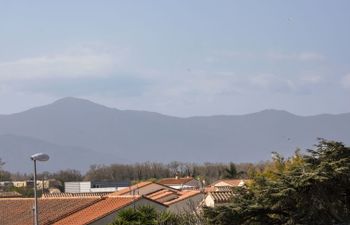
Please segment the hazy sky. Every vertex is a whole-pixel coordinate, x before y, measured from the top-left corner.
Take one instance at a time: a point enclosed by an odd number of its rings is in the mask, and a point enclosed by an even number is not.
[[[179,116],[249,113],[265,109],[281,109],[302,115],[350,112],[350,1],[346,0],[296,0],[254,1],[214,0],[104,1],[69,0],[49,1],[0,1],[0,114],[16,112],[47,103],[66,96],[86,98],[118,109],[138,109]]]

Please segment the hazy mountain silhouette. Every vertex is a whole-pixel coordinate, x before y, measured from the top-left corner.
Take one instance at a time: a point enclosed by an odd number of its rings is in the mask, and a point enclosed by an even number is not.
[[[40,149],[36,146],[43,146],[40,151],[50,152],[52,160],[56,157],[61,157],[62,164],[49,166],[54,162],[48,162],[48,169],[85,168],[94,163],[153,161],[169,162],[175,160],[194,162],[217,161],[253,162],[269,159],[273,150],[286,154],[291,154],[297,147],[310,149],[318,137],[341,141],[350,145],[350,113],[334,115],[298,116],[285,111],[267,110],[251,114],[235,116],[216,116],[183,118],[173,117],[151,112],[113,109],[85,100],[74,98],[65,98],[48,105],[31,109],[20,113],[0,116],[0,158],[7,162],[6,168],[13,170],[20,170],[28,160],[28,154]],[[21,155],[16,162],[8,159],[13,159]],[[29,148],[31,152],[23,150]],[[18,146],[23,146],[20,151]]]
[[[91,164],[96,164],[96,162],[103,163],[113,163],[116,159],[111,155],[102,153],[102,155],[91,150],[78,147],[64,146],[57,145],[33,138],[11,135],[0,135],[0,154],[2,159],[6,162],[5,167],[6,170],[21,172],[31,172],[33,169],[33,163],[30,159],[30,156],[38,152],[44,152],[50,155],[49,163],[39,163],[38,166],[41,171],[57,171],[68,168],[86,171]]]

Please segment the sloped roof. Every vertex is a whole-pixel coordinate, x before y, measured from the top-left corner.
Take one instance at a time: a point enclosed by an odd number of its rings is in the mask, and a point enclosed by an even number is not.
[[[183,185],[193,180],[196,180],[192,177],[187,177],[185,178],[165,178],[158,181],[159,184],[168,185]]]
[[[177,191],[177,189],[175,189],[166,185],[155,182],[151,182],[145,181],[147,182],[141,182],[131,186],[115,192],[109,194],[108,196],[117,196],[128,195],[132,195],[135,193],[130,193],[134,190],[137,190],[144,187],[151,185],[155,185],[159,186],[159,190],[160,190],[166,189],[172,191]],[[145,193],[145,195],[148,195],[153,193]],[[158,190],[157,191],[154,192],[157,192]]]
[[[187,199],[199,194],[200,194],[202,193],[198,190],[183,190],[178,192],[179,196],[178,198],[165,202],[164,203],[165,205],[169,205],[168,206],[173,204]]]
[[[46,193],[42,195],[42,198],[73,198],[90,197],[102,197],[107,195],[111,193],[112,192],[90,192],[86,193]]]
[[[163,198],[173,195],[175,195],[175,199],[176,198],[179,196],[178,192],[174,190],[173,190],[164,189],[160,190],[156,192],[152,193],[146,196],[149,198],[153,200],[158,201],[162,199]]]
[[[58,221],[53,225],[79,225],[88,224],[98,220],[125,207],[131,204],[141,198],[141,196],[120,196],[118,197],[110,197],[104,198],[100,201],[92,205],[74,213]]]
[[[205,191],[205,193],[213,192],[218,191],[232,191],[232,188],[234,187],[230,186],[209,186],[207,187],[206,187],[204,191]]]
[[[102,199],[97,197],[95,198],[66,198],[44,199],[38,199],[39,211],[39,221],[40,225],[46,225],[51,224],[56,221],[70,214],[96,203]],[[32,225],[33,221],[33,212],[34,198],[6,198],[4,199],[0,199],[0,225]]]
[[[230,201],[233,196],[233,192],[231,191],[213,191],[215,192],[210,192],[209,194],[213,199],[215,203],[226,203]]]
[[[146,181],[144,182],[140,182],[136,184],[129,187],[127,187],[123,189],[112,193],[107,196],[119,196],[127,194],[133,190],[137,190],[136,189],[144,187],[155,183]]]
[[[235,187],[242,186],[242,184],[244,185],[245,183],[249,181],[250,180],[236,179],[221,179],[223,180],[219,180],[213,183],[212,186],[218,185],[217,184],[222,182],[227,184],[228,186]]]

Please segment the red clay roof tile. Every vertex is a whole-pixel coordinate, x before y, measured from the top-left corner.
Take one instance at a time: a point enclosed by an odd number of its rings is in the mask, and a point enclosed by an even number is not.
[[[105,198],[98,202],[84,209],[74,213],[69,216],[62,219],[53,225],[82,225],[91,223],[100,219],[127,206],[130,205],[134,201],[141,198],[140,196],[129,196],[127,197],[121,196],[117,197],[109,197]]]
[[[50,224],[55,221],[72,213],[73,212],[80,210],[93,204],[101,200],[100,198],[63,198],[57,199],[38,199],[39,213],[39,223],[42,225]],[[30,198],[15,198],[11,199],[0,199],[0,225],[33,225],[33,211],[34,199]]]
[[[166,178],[159,180],[158,184],[169,185],[183,185],[195,179],[192,177],[187,177],[185,178]]]

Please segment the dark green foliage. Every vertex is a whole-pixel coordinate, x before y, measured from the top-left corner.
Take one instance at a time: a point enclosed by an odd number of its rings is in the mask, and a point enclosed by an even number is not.
[[[4,164],[5,166],[5,161],[4,163],[0,157],[0,181],[7,181],[11,180],[11,173],[9,173],[8,171],[4,171],[2,168]]]
[[[173,215],[165,213],[159,212],[154,208],[149,206],[141,206],[136,209],[130,208],[121,211],[116,218],[112,225],[144,225],[171,224],[170,221],[174,220]]]
[[[1,170],[0,171],[0,181],[10,181],[11,179],[11,173],[7,171]]]
[[[230,164],[222,163],[206,163],[200,164],[190,163],[186,163],[174,161],[168,164],[150,162],[131,164],[113,164],[108,166],[104,165],[95,165],[91,166],[89,171],[86,174],[84,178],[86,180],[125,181],[136,181],[154,179],[158,179],[177,176],[182,177],[190,176],[195,177],[200,177],[202,181],[204,179],[208,184],[222,178],[226,175],[225,171],[226,169],[230,173]],[[246,177],[247,171],[255,165],[247,163],[241,163],[239,164],[234,164],[236,171],[230,174],[235,177]],[[245,171],[243,172],[237,172],[238,171]]]
[[[236,167],[234,163],[230,163],[229,168],[227,168],[225,169],[225,173],[224,178],[233,179],[233,178],[237,178],[237,174],[238,175]]]
[[[24,197],[30,197],[30,198],[34,197],[34,191],[32,187],[19,187],[9,186],[11,187],[6,187],[4,190],[4,191],[17,192],[21,194],[23,198]],[[40,191],[36,192],[38,193],[38,197],[41,197],[41,193]]]
[[[350,148],[344,147],[343,143],[323,140],[320,141],[315,150],[309,150],[307,155],[302,155],[297,151],[293,157],[286,160],[278,154],[274,155],[273,162],[270,166],[262,172],[255,173],[254,182],[246,189],[237,189],[235,198],[230,206],[214,208],[204,208],[204,214],[211,224],[235,224],[250,225],[281,224],[285,225],[292,224],[321,225],[350,224]]]
[[[235,164],[231,162],[228,167],[224,170],[224,174],[223,178],[230,179],[234,179],[243,177],[247,174],[245,173],[247,172],[241,171],[238,172]]]
[[[0,170],[2,170],[2,166],[5,164],[0,157]]]
[[[185,214],[175,214],[165,211],[158,211],[154,208],[149,206],[142,206],[135,209],[131,208],[126,209],[121,211],[115,219],[110,225],[197,225],[204,225],[205,223],[201,221],[199,217],[191,213]]]

